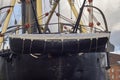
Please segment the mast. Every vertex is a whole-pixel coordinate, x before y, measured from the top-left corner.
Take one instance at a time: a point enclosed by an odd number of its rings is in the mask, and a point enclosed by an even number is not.
[[[9,13],[8,14],[5,20],[3,25],[1,35],[3,36],[0,36],[0,48],[1,48],[3,41],[4,37],[4,33],[5,33],[9,24],[9,23],[13,10],[14,7],[10,7]],[[12,0],[11,5],[12,6],[14,6],[16,1],[17,0]]]
[[[41,22],[37,20],[39,19],[36,17],[39,17],[35,15],[40,15],[40,13],[39,13],[41,10],[36,9],[40,7],[39,2],[40,4],[40,0],[36,1],[37,0],[21,0],[22,2],[22,25],[27,26],[23,29],[23,33],[27,32],[26,31],[30,34],[33,33],[37,33],[37,29],[40,34],[41,32],[40,26]]]
[[[62,32],[62,28],[59,27],[61,27],[60,24],[60,17],[58,15],[58,33]],[[60,15],[60,6],[61,6],[59,2],[58,4],[58,12]]]
[[[78,12],[77,9],[76,9],[74,4],[72,4],[72,0],[68,0],[68,2],[72,10],[74,15],[76,18],[77,20],[78,16]],[[83,26],[81,31],[84,32],[82,33],[86,32],[86,30]],[[80,19],[79,25],[83,25],[83,23]]]
[[[52,17],[55,10],[60,0],[56,0],[56,2],[52,5],[54,5],[49,16],[48,17],[45,28],[44,32],[46,32],[48,30],[50,32],[48,28],[48,25],[51,19],[51,17]]]
[[[36,0],[36,5],[37,17],[40,17],[42,14],[42,0]],[[42,25],[43,22],[42,19],[37,18],[38,20],[39,25]],[[39,26],[39,29],[41,29],[41,26]]]
[[[77,19],[75,26],[73,30],[73,33],[77,33],[77,28],[78,30],[79,23],[81,20],[81,19],[85,5],[86,0],[84,0],[84,1],[81,8],[80,7],[80,12]],[[80,32],[82,32],[82,29],[80,24]]]

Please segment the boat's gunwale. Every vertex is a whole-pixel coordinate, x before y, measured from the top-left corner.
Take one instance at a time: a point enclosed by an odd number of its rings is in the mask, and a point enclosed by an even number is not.
[[[10,35],[10,38],[17,38],[24,39],[37,40],[42,40],[55,39],[90,39],[97,38],[95,39],[99,38],[108,37],[109,39],[110,33],[85,33],[77,34],[79,33],[75,34],[28,34],[14,35]]]

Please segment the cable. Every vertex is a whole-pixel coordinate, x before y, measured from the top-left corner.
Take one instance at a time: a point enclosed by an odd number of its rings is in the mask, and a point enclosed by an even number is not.
[[[5,14],[0,21],[0,26],[1,28],[2,24],[5,20],[8,14],[8,12],[6,13]]]
[[[5,8],[13,7],[15,6],[5,6],[1,8],[0,9],[1,10]]]
[[[30,0],[32,9],[33,11],[33,15],[34,15],[37,26],[37,28],[40,35],[41,32],[41,28],[40,30],[39,24],[37,19],[36,12],[34,6],[33,0]]]
[[[73,29],[73,33],[77,33],[77,31],[79,24],[80,21],[82,16],[84,7],[86,0],[84,0],[84,1],[81,8],[80,7],[80,12],[78,16],[78,18],[76,22],[75,27]],[[80,27],[80,32],[82,32],[81,25]]]
[[[74,22],[70,19],[58,13],[55,14],[66,21],[70,22],[70,23],[74,24]]]

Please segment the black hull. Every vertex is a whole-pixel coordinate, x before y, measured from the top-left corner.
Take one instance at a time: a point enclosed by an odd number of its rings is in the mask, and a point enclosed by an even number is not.
[[[103,54],[99,53],[95,54],[96,53],[84,53],[86,54],[78,55],[61,56],[59,57],[49,57],[48,55],[40,56],[37,59],[28,54],[22,54],[13,59],[12,62],[6,62],[4,67],[5,67],[4,71],[8,72],[5,74],[7,78],[8,79],[1,79],[4,80],[106,80],[106,71],[105,66],[101,65],[101,57],[99,57]]]
[[[77,34],[65,34],[63,35],[59,34],[55,34],[55,36],[52,35],[54,34],[37,34],[39,35],[32,34],[34,35],[29,35],[11,36],[10,39],[10,49],[11,47],[10,53],[11,53],[9,57],[8,57],[4,67],[5,67],[4,71],[6,71],[6,75],[5,73],[7,79],[2,79],[5,80],[106,80],[106,65],[101,64],[104,62],[105,62],[106,57],[104,55],[102,58],[101,56],[104,51],[105,53],[106,48],[105,47],[108,40],[109,34],[90,34],[85,35]],[[11,57],[11,54],[13,54],[13,57]],[[10,57],[10,61],[9,59]]]

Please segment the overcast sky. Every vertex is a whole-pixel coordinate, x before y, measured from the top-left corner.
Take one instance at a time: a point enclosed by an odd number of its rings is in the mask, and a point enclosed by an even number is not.
[[[94,0],[95,7],[96,6],[98,6],[104,13],[106,17],[110,31],[112,32],[111,35],[111,39],[110,37],[111,44],[112,42],[115,46],[116,44],[116,50],[119,51],[120,51],[120,14],[119,16],[120,12],[120,0]]]
[[[113,43],[116,47],[116,51],[120,51],[120,35],[119,37],[120,31],[120,14],[119,16],[120,12],[120,0],[92,0],[94,1],[94,5],[100,8],[104,13],[106,17],[108,24],[109,29],[111,32],[111,38],[110,39],[111,43]],[[5,2],[6,3],[7,3],[11,0],[0,0],[1,1]],[[17,11],[15,12],[18,12],[17,6],[16,9],[14,10],[17,10]],[[18,17],[20,14],[17,14]],[[62,0],[64,1],[66,0]]]

